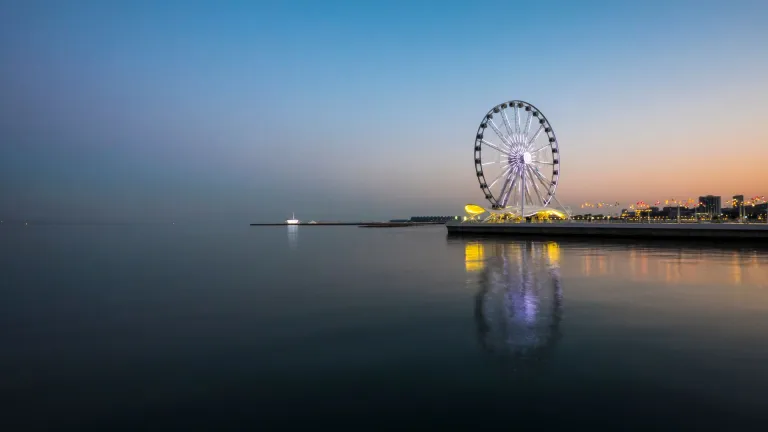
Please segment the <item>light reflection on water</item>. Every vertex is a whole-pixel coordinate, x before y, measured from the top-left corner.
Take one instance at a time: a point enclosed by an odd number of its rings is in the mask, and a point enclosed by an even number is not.
[[[289,249],[296,250],[298,246],[298,235],[299,227],[296,225],[287,225],[287,229],[288,241]]]
[[[546,249],[549,255],[558,254],[564,248],[568,250],[569,259],[563,264],[570,276],[577,274],[584,277],[620,276],[634,282],[662,283],[691,285],[712,284],[734,285],[749,284],[765,285],[768,281],[768,257],[764,250],[752,247],[720,245],[714,246],[660,242],[633,243],[619,242],[556,241],[520,240],[513,241],[493,240],[463,240],[465,251],[465,267],[468,272],[478,271],[488,265],[488,257],[498,255],[497,250],[503,246],[509,251],[523,244]]]
[[[465,258],[473,264],[467,266],[469,273],[469,285],[478,287],[475,303],[475,316],[480,344],[486,350],[519,359],[533,358],[538,359],[555,344],[559,336],[559,328],[562,317],[563,292],[559,274],[559,249],[556,243],[494,244],[466,243]]]
[[[761,247],[738,245],[717,245],[694,243],[561,240],[491,239],[449,238],[448,245],[461,245],[464,250],[464,264],[469,290],[476,292],[475,313],[479,341],[484,350],[512,357],[517,367],[524,358],[530,363],[553,356],[552,349],[570,332],[572,339],[585,324],[603,323],[579,337],[604,337],[609,334],[646,346],[661,356],[699,351],[705,340],[712,355],[709,361],[720,356],[739,356],[751,349],[747,340],[763,340],[758,328],[768,310],[768,253]],[[761,382],[768,384],[768,376],[760,370]],[[708,362],[697,359],[700,368]],[[721,365],[711,364],[715,372]],[[609,347],[617,348],[618,340]]]

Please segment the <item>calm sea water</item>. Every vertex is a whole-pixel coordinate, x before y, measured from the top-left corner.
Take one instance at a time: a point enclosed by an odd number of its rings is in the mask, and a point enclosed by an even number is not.
[[[444,227],[381,229],[346,227],[125,226],[0,226],[0,307],[2,354],[2,430],[191,430],[259,430],[328,425],[361,429],[421,426],[500,427],[570,427],[581,425],[663,429],[764,427],[768,410],[768,249],[694,244],[467,239],[447,238]]]

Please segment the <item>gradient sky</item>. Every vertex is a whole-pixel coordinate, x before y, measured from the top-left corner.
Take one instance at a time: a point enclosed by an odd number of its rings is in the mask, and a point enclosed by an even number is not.
[[[510,99],[523,99],[539,107],[555,127],[562,154],[560,200],[575,207],[585,201],[645,202],[707,194],[768,195],[768,1],[521,2],[375,1],[71,1],[0,0],[0,218],[125,222],[211,221],[240,222],[283,220],[294,211],[300,219],[385,219],[423,214],[459,214],[466,202],[484,203],[471,160],[474,135],[482,116],[494,105]]]

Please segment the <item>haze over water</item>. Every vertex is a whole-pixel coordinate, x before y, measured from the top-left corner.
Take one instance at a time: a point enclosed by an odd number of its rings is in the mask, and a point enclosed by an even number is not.
[[[224,430],[276,426],[374,426],[440,425],[484,427],[572,426],[578,424],[665,428],[725,426],[729,429],[764,424],[768,402],[768,248],[666,243],[592,242],[448,238],[444,227],[413,228],[190,226],[181,224],[105,226],[0,226],[3,394],[7,396],[2,418],[3,430],[56,430],[70,428],[105,430],[168,430],[172,427]]]

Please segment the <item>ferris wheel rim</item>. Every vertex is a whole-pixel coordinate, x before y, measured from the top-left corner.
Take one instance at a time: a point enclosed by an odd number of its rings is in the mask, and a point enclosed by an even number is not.
[[[522,100],[512,100],[495,105],[484,115],[476,132],[474,148],[474,158],[476,175],[481,188],[492,209],[499,210],[509,208],[510,197],[513,201],[517,197],[510,193],[517,186],[516,181],[521,178],[519,207],[522,214],[526,204],[532,211],[535,207],[546,208],[555,197],[560,175],[560,155],[559,144],[552,124],[543,112],[533,104]],[[484,162],[482,148],[487,147],[508,158],[507,165],[490,185],[483,166],[495,162]],[[485,131],[490,127],[502,142],[498,145],[485,140]],[[530,147],[544,130],[547,140],[546,144],[534,150]],[[545,162],[539,158],[533,160],[531,155],[545,150],[549,150],[551,162]],[[537,166],[543,164],[552,165],[552,174],[546,180]],[[530,125],[534,117],[539,119],[539,127],[533,138],[530,137]],[[498,198],[491,189],[501,177],[505,178]],[[506,136],[493,121],[494,114],[499,114],[502,119]],[[506,109],[514,109],[515,126],[513,133]],[[523,107],[528,114],[524,131],[521,126],[520,111]],[[539,184],[546,187],[544,199]],[[535,204],[534,191],[537,196],[539,205]],[[535,186],[525,185],[527,179]],[[512,165],[516,165],[513,172]]]

